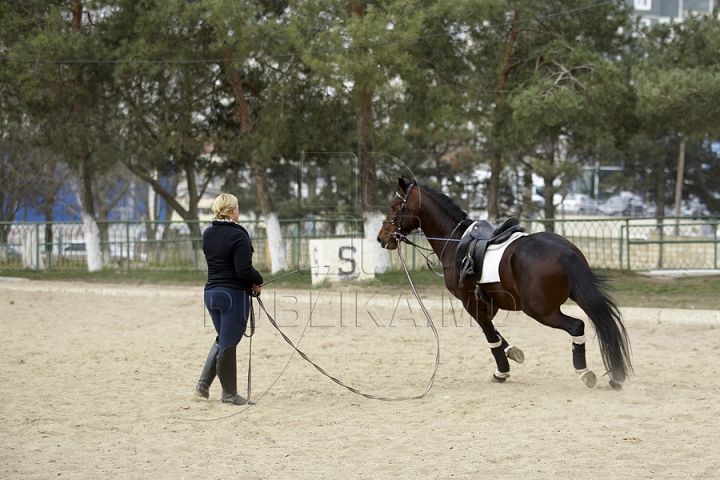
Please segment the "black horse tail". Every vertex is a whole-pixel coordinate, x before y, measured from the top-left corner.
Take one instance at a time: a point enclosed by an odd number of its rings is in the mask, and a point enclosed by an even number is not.
[[[572,252],[563,255],[563,265],[570,282],[571,290],[570,298],[576,302],[589,317],[594,326],[598,340],[604,365],[610,375],[611,379],[621,384],[632,370],[629,339],[617,305],[609,293],[609,288],[605,279],[595,273],[588,265],[585,260],[576,253]]]

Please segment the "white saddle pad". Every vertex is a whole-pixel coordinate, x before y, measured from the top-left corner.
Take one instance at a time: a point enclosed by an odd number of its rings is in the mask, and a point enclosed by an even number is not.
[[[500,281],[499,269],[499,265],[506,248],[513,242],[519,238],[528,235],[528,233],[522,232],[516,232],[506,241],[500,244],[489,245],[486,250],[483,263],[482,275],[478,283],[494,283]]]

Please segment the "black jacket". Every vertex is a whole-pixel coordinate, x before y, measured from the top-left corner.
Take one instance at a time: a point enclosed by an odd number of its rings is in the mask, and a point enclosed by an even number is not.
[[[203,234],[203,248],[208,268],[208,281],[205,290],[220,286],[251,292],[252,284],[260,285],[264,282],[261,274],[253,267],[252,262],[253,249],[248,232],[241,226],[235,223],[220,221],[213,221],[211,226],[207,228]]]

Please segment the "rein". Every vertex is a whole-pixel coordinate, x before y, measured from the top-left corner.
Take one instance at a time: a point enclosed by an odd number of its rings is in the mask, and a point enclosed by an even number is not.
[[[230,415],[209,419],[185,419],[194,422],[208,422],[227,419],[242,413],[259,402],[267,395],[287,369],[296,352],[321,373],[337,384],[356,394],[372,400],[389,401],[402,401],[422,398],[431,390],[439,367],[440,355],[440,348],[438,332],[413,283],[405,260],[399,248],[398,254],[413,292],[431,328],[435,338],[437,348],[433,372],[426,388],[421,394],[413,396],[393,397],[377,396],[361,392],[357,389],[347,385],[340,380],[327,373],[324,369],[310,359],[298,346],[304,335],[309,324],[330,270],[329,266],[325,265],[327,270],[317,297],[310,312],[308,319],[296,345],[281,330],[272,316],[268,312],[259,296],[255,296],[259,306],[267,316],[270,322],[283,338],[294,350],[283,369],[267,390],[254,402],[250,402],[251,386],[251,373],[252,339],[255,326],[254,311],[251,307],[252,325],[253,331],[250,335],[248,377],[248,403],[246,407]],[[283,277],[320,266],[315,266],[301,269],[288,273],[264,283],[263,286],[278,280]]]
[[[418,245],[409,239],[409,236],[402,233],[402,227],[398,221],[401,214],[404,210],[408,210],[407,203],[409,195],[416,183],[410,183],[403,196],[397,190],[395,194],[402,202],[392,219],[383,221],[383,224],[389,224],[395,226],[396,230],[389,235],[393,235],[397,243],[401,242],[412,246],[425,258],[426,264],[432,273],[440,277],[444,277],[444,273],[437,273],[434,269],[442,260],[445,250],[450,242],[460,242],[462,239],[452,238],[458,229],[466,219],[460,220],[447,238],[443,237],[425,237],[430,241],[443,241],[445,242],[439,256],[434,249]],[[438,260],[434,261],[429,258],[434,254]],[[427,255],[420,250],[432,252]],[[418,187],[419,191],[422,192],[422,188]],[[444,271],[444,265],[442,265]]]
[[[393,233],[396,241],[405,243],[413,247],[417,250],[421,250],[430,251],[431,253],[427,255],[421,252],[418,253],[426,259],[426,264],[432,273],[440,277],[444,277],[444,275],[435,271],[433,267],[437,266],[447,247],[449,242],[460,242],[461,239],[438,237],[426,237],[427,240],[446,241],[439,256],[432,248],[430,248],[421,246],[409,240],[409,237],[401,233],[399,230]],[[451,238],[460,226],[464,220],[463,220],[458,223],[450,234]],[[434,254],[438,259],[438,261],[433,261],[429,259]]]
[[[322,374],[327,377],[335,383],[345,388],[351,392],[364,397],[368,399],[384,401],[402,401],[422,398],[429,392],[432,387],[439,366],[440,354],[439,336],[430,316],[421,300],[417,291],[412,281],[404,258],[398,248],[398,253],[414,294],[420,306],[426,317],[435,337],[437,347],[435,363],[433,372],[426,388],[421,394],[413,396],[393,397],[385,397],[373,395],[361,392],[357,389],[347,385],[340,380],[326,372],[324,369],[314,362],[302,351],[284,334],[270,314],[267,311],[261,299],[257,298],[258,303],[267,316],[272,325],[280,334],[287,343],[304,359]]]
[[[252,338],[255,332],[255,328],[256,324],[254,307],[251,301],[250,308],[250,313],[248,321],[250,333],[248,336],[247,331],[243,336],[249,339],[248,377],[248,385],[247,394],[248,404],[251,404],[251,373],[252,351]],[[263,287],[278,280],[287,276],[318,267],[307,267],[290,272],[289,272],[274,278],[262,284]],[[260,304],[259,294],[255,295],[250,295],[257,299]],[[324,285],[324,280],[320,290],[318,293],[318,299]],[[329,269],[329,266],[323,266],[326,267]],[[261,307],[265,310],[264,306]]]
[[[246,406],[238,411],[229,415],[225,416],[207,419],[197,419],[189,418],[184,420],[195,422],[204,423],[227,419],[243,413],[251,407],[255,405],[265,397],[279,380],[287,369],[296,352],[293,352],[283,368],[267,390],[255,401],[251,403],[251,370],[252,348],[252,338],[254,331],[254,310],[251,302],[251,311],[253,326],[253,332],[250,336],[249,349],[248,378],[248,402]],[[311,309],[306,323],[297,342],[299,344],[305,334],[322,291],[325,285],[330,269],[328,265],[321,266],[319,265],[296,270],[282,275],[266,282],[261,285],[264,286],[274,282],[284,277],[304,271],[316,268],[324,267],[328,269],[326,273],[315,301]],[[262,304],[258,295],[254,296],[258,301],[265,313],[271,318]]]

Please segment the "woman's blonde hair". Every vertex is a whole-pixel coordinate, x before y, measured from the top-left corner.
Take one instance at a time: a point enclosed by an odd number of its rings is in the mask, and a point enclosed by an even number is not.
[[[213,220],[224,219],[231,219],[233,208],[238,206],[238,200],[233,194],[221,193],[214,201],[211,208],[214,214]]]

